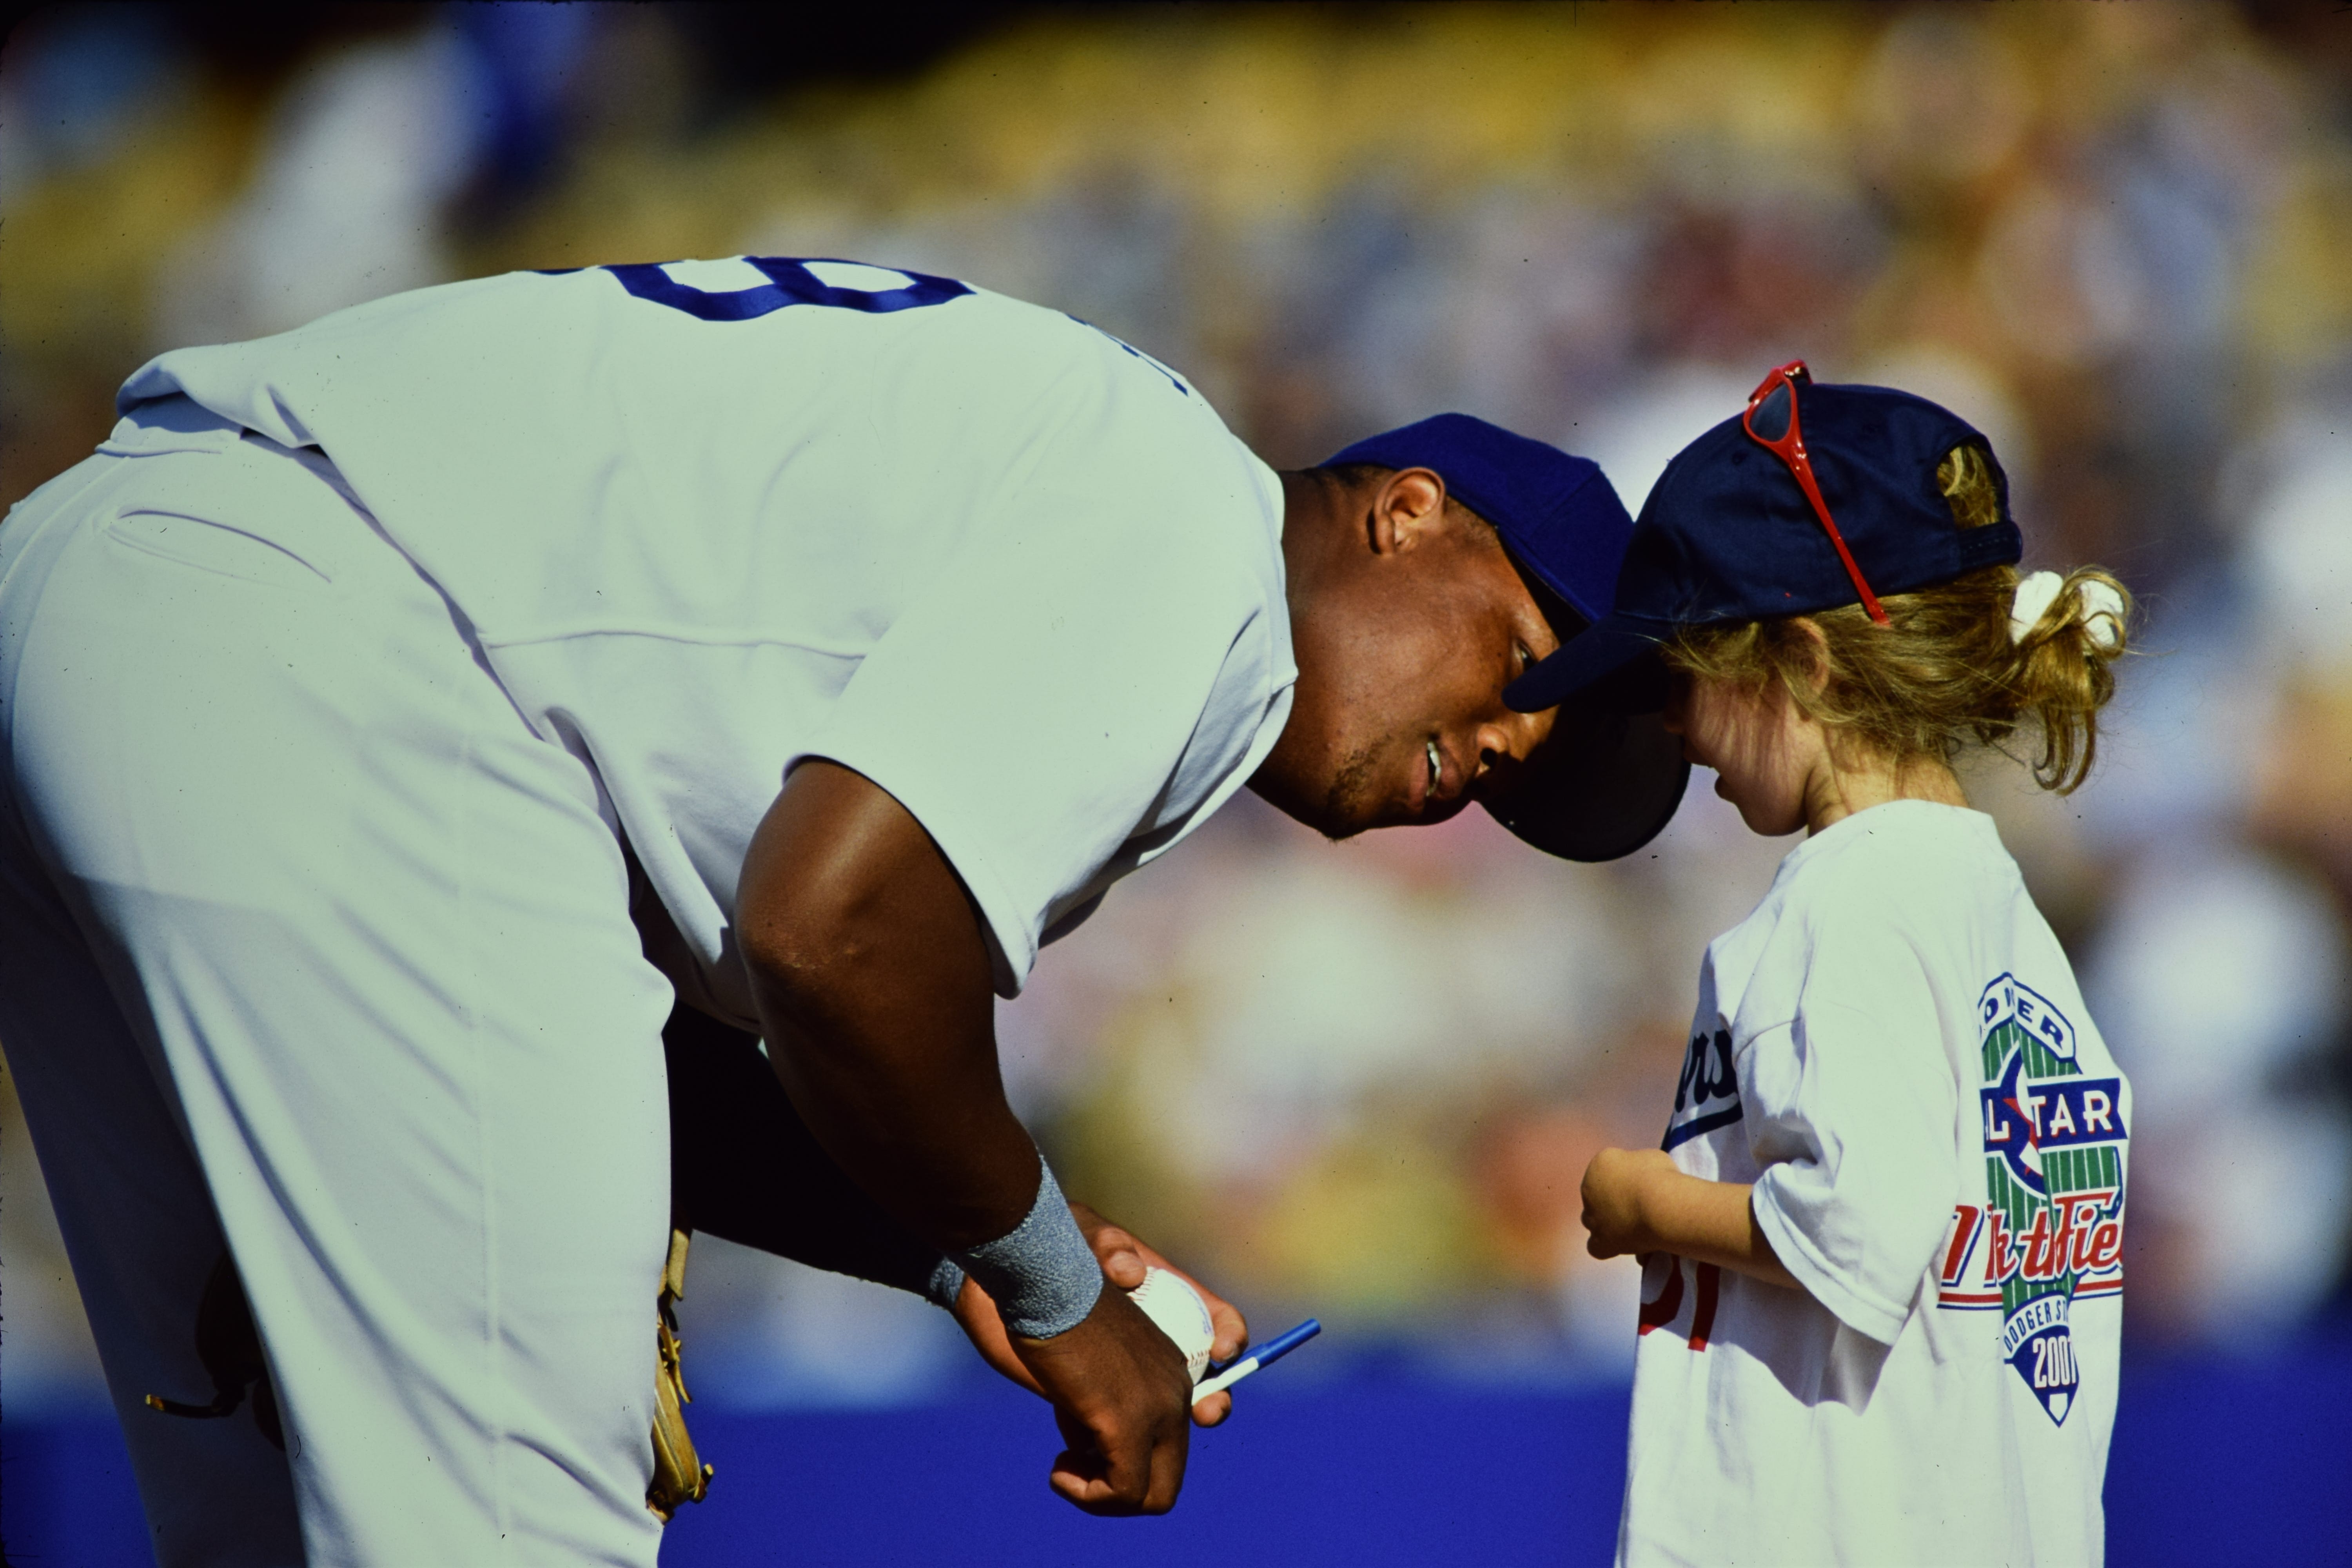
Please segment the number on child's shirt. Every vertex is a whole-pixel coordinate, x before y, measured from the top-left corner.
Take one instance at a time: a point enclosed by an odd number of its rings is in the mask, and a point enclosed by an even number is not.
[[[1721,1276],[1720,1266],[1706,1263],[1695,1264],[1696,1297],[1687,1345],[1692,1352],[1700,1352],[1707,1349],[1717,1304]],[[1672,1323],[1680,1313],[1684,1293],[1681,1257],[1670,1255],[1666,1258],[1666,1277],[1657,1299],[1642,1302],[1638,1322],[1639,1336]]]

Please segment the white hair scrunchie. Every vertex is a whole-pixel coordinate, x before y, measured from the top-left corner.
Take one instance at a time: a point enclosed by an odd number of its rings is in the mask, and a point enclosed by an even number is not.
[[[2103,653],[2114,653],[2122,644],[2123,600],[2113,586],[2095,578],[2087,578],[2077,584],[2074,592],[2080,605],[2079,616],[2090,642]],[[2021,641],[2042,618],[2065,585],[2059,574],[2046,570],[2034,572],[2020,581],[2013,596],[2011,626],[2013,641]]]

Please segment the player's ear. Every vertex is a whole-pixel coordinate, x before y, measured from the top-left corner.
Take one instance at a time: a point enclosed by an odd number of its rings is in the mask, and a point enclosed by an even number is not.
[[[1444,522],[1445,490],[1443,478],[1426,468],[1409,468],[1391,472],[1373,492],[1370,522],[1370,545],[1376,555],[1402,554],[1417,547]]]

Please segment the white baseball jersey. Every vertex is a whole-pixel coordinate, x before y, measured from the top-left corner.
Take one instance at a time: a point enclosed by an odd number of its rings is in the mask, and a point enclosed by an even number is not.
[[[583,756],[699,965],[703,1002],[749,1023],[753,1016],[730,938],[736,881],[752,831],[797,759],[823,755],[872,778],[920,820],[971,889],[996,942],[1000,990],[1018,990],[1042,942],[1084,916],[1113,880],[1171,847],[1244,783],[1280,735],[1294,679],[1284,593],[1280,484],[1179,375],[1084,322],[942,279],[843,262],[752,258],[502,276],[392,297],[260,342],[166,353],[130,378],[121,405],[178,395],[287,447],[320,448],[383,532],[446,595],[515,704],[540,733]]]
[[[1856,813],[1794,848],[1755,912],[1711,944],[1665,1146],[1685,1173],[1753,1186],[1756,1219],[1801,1292],[1673,1257],[1653,1257],[1645,1276],[1619,1561],[1644,1564],[2094,1563],[2103,1557],[2102,1483],[2116,1404],[2128,1088],[2087,1015],[2063,952],[2032,901],[1989,816],[1906,800]]]

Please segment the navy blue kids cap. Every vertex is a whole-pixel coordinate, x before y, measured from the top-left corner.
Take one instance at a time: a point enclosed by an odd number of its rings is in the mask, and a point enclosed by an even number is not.
[[[1633,525],[1598,464],[1465,415],[1449,412],[1355,443],[1326,460],[1325,468],[1361,463],[1393,469],[1425,467],[1440,475],[1450,495],[1491,523],[1565,647],[1607,613]],[[1677,808],[1689,773],[1677,739],[1665,733],[1654,715],[1633,715],[1597,701],[1563,705],[1549,738],[1526,763],[1499,770],[1479,785],[1480,803],[1514,835],[1551,854],[1580,861],[1602,861],[1631,853],[1653,838]],[[1513,702],[1525,712],[1558,705]]]
[[[2022,538],[2008,513],[2007,482],[1983,435],[1948,410],[1908,393],[1865,385],[1812,384],[1800,363],[1768,376],[1749,412],[1708,429],[1672,460],[1654,488],[1632,532],[1609,613],[1506,689],[1506,701],[1519,710],[1533,710],[1602,687],[1660,698],[1664,682],[1627,679],[1654,670],[1658,647],[1680,628],[1828,610],[1859,603],[1877,616],[1876,598],[1948,582],[1979,568],[2019,561]],[[1945,456],[1962,444],[1981,447],[2000,494],[2001,521],[1975,528],[1959,528],[1935,477]],[[1820,519],[1792,467],[1758,437],[1793,447],[1808,467],[1836,535]]]

